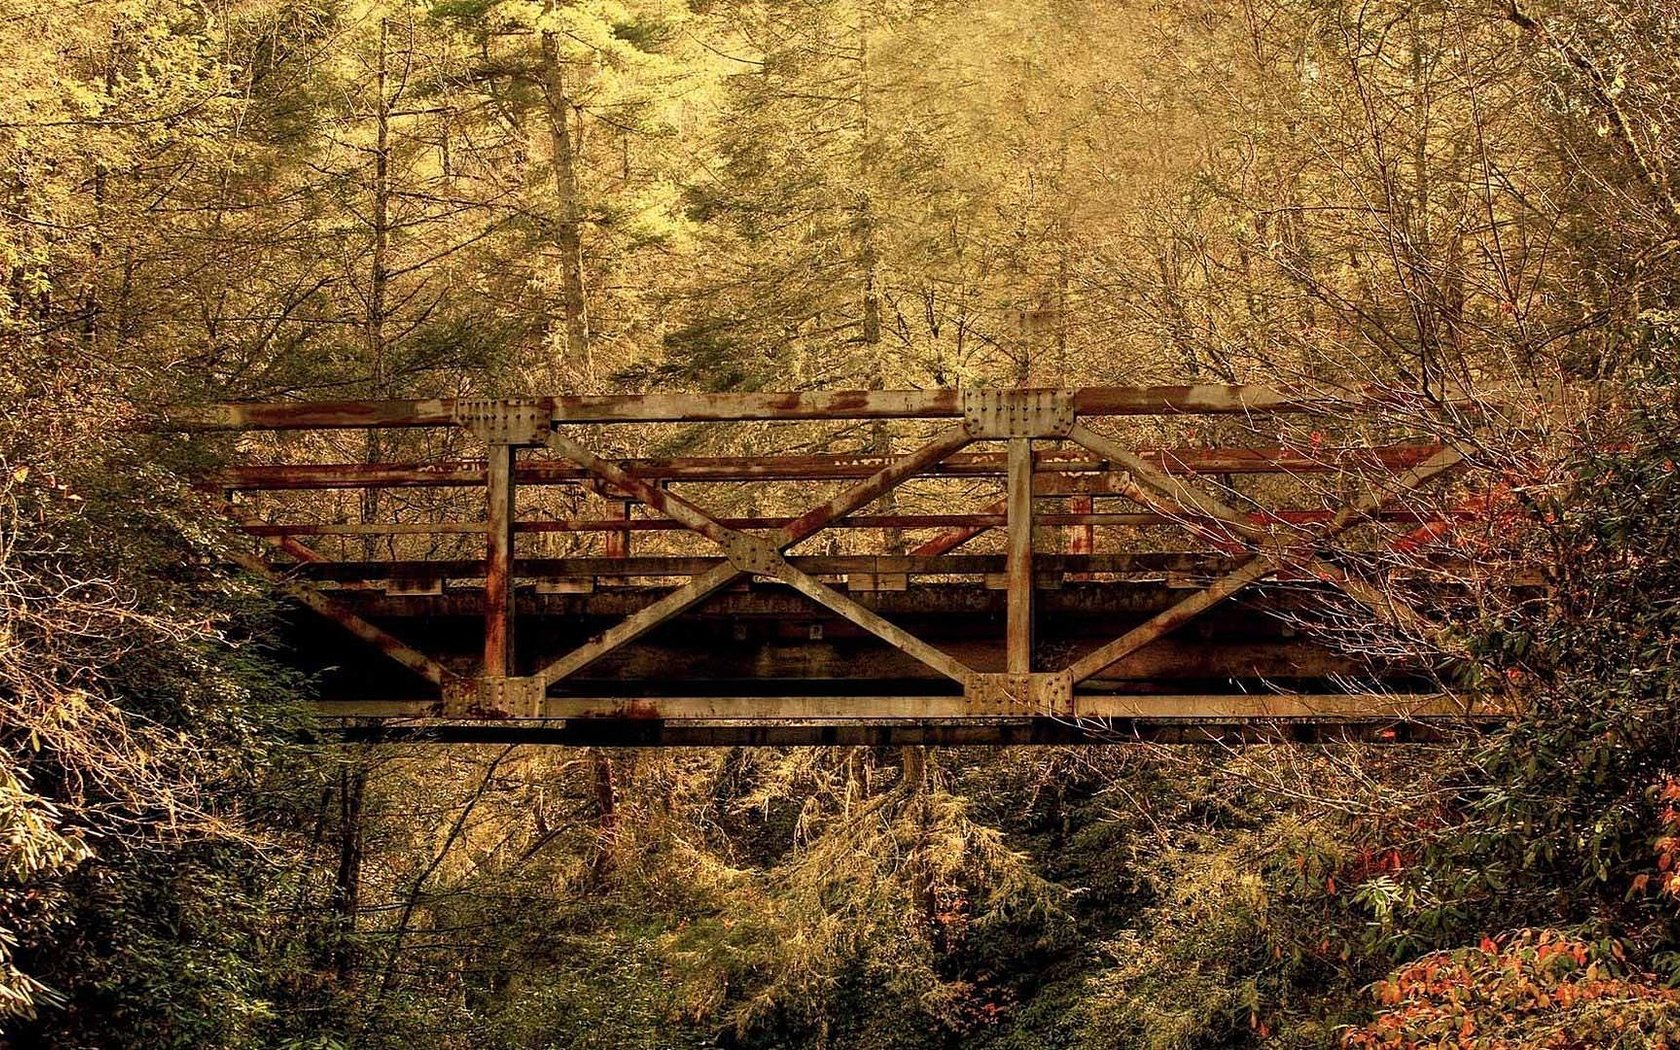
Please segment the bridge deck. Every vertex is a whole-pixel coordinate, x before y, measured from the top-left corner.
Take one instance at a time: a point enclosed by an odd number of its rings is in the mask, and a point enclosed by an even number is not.
[[[240,434],[204,482],[264,553],[233,556],[298,600],[291,650],[321,680],[320,714],[349,739],[520,740],[566,744],[1017,743],[1129,740],[1425,740],[1500,716],[1483,700],[1440,693],[1437,681],[1454,643],[1416,602],[1451,604],[1471,564],[1415,552],[1469,521],[1486,524],[1491,499],[1464,492],[1467,463],[1456,450],[1408,433],[1433,406],[1362,392],[1192,387],[830,392],[202,406],[170,412],[161,427]],[[604,456],[635,446],[712,449],[729,455]],[[1456,474],[1461,492],[1424,500],[1424,487]],[[367,431],[360,462],[339,462],[352,431]],[[842,455],[799,450],[862,439],[871,447]]]

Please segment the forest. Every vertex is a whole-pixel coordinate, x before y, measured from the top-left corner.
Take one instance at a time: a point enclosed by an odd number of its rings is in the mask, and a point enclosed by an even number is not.
[[[1215,1048],[1680,1048],[1680,143],[1680,13],[1646,0],[0,0],[0,1047],[75,1050],[605,1050],[609,1048],[1200,1050]],[[1442,404],[1523,405],[1430,423],[1482,471],[1487,512],[1433,541],[1474,564],[1436,615],[1452,634],[1452,688],[1497,697],[1510,717],[1426,742],[1224,745],[1128,742],[1038,747],[619,747],[332,742],[315,725],[316,682],[288,650],[287,600],[236,560],[252,547],[197,480],[240,456],[371,464],[470,455],[433,434],[187,435],[152,423],[177,404],[642,393],[1067,387],[1186,383],[1366,387]],[[631,426],[613,432],[611,456],[742,453],[760,432],[744,424],[700,434]],[[907,451],[910,432],[884,423],[797,431],[789,452]],[[309,504],[321,523],[439,512],[406,490]],[[1432,639],[1360,626],[1347,646],[1411,651]],[[371,558],[384,539],[348,536],[341,546]],[[556,557],[600,540],[558,536]]]

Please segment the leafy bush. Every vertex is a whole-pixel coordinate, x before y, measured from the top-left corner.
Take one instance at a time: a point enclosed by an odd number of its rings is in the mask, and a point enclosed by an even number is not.
[[[1372,1050],[1453,1047],[1499,1050],[1661,1050],[1680,1044],[1680,990],[1662,986],[1653,975],[1628,968],[1614,946],[1607,954],[1601,946],[1552,930],[1525,929],[1467,948],[1430,954],[1400,969],[1373,989],[1381,1009],[1371,1024],[1346,1032],[1342,1045],[1350,1050]]]

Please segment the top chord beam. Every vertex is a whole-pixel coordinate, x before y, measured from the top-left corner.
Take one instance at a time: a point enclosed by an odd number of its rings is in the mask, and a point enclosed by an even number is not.
[[[521,400],[548,413],[554,423],[660,423],[893,418],[956,419],[964,415],[963,391],[953,388],[927,390],[871,391],[815,391],[760,393],[662,393],[554,396]],[[1081,416],[1348,413],[1397,403],[1381,393],[1328,389],[1295,392],[1267,386],[1194,384],[1169,386],[1089,387],[1066,392],[1075,413]],[[461,402],[456,399],[235,403],[172,407],[162,412],[159,429],[204,430],[281,430],[451,426],[459,423]]]

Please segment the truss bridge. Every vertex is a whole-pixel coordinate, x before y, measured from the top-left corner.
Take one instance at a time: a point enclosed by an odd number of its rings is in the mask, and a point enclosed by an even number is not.
[[[1453,601],[1463,566],[1439,550],[1466,521],[1487,528],[1488,504],[1465,457],[1420,424],[1435,407],[1372,394],[1196,386],[631,395],[211,405],[171,410],[162,427],[196,433],[222,464],[202,479],[252,544],[232,557],[291,598],[288,651],[319,682],[322,724],[350,739],[615,745],[1061,743],[1087,741],[1425,740],[1500,716],[1488,703],[1440,688],[1453,648],[1428,606]]]

